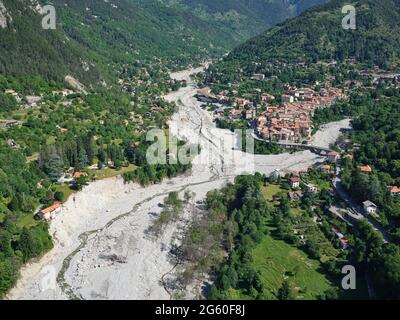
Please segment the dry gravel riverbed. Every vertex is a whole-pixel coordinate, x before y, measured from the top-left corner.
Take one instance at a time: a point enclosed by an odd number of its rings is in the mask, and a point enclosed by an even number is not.
[[[21,278],[15,288],[10,291],[7,299],[169,299],[171,295],[165,290],[162,278],[175,267],[168,257],[172,242],[178,244],[185,225],[191,220],[192,211],[186,209],[181,221],[170,225],[159,239],[155,239],[149,235],[148,229],[161,210],[159,205],[168,194],[173,191],[183,192],[188,189],[196,194],[194,201],[203,200],[209,191],[221,187],[236,176],[244,172],[251,173],[255,171],[268,174],[277,169],[288,172],[304,169],[325,159],[308,151],[270,156],[251,156],[238,151],[232,151],[236,139],[230,131],[216,129],[211,114],[202,109],[194,97],[196,90],[190,80],[190,74],[201,71],[201,68],[172,74],[174,78],[189,81],[189,86],[166,96],[166,100],[176,102],[179,108],[171,121],[171,131],[179,137],[201,145],[202,153],[194,159],[192,171],[187,175],[167,180],[160,184],[144,188],[134,184],[124,184],[121,178],[115,178],[92,183],[65,204],[62,211],[51,224],[50,231],[54,238],[55,245],[53,250],[36,262],[26,265],[21,272]],[[328,147],[340,136],[340,129],[349,127],[349,120],[328,124],[315,135],[313,145]],[[195,297],[191,292],[188,297]]]

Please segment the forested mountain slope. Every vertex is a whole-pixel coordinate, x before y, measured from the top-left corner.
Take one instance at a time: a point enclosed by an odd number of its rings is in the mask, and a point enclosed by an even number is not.
[[[88,55],[87,50],[76,42],[66,38],[61,29],[57,30],[42,30],[41,25],[42,18],[37,10],[32,9],[29,1],[9,0],[1,0],[0,4],[3,8],[3,24],[0,28],[0,75],[7,76],[27,76],[40,75],[48,79],[61,80],[66,73],[72,73],[88,80],[93,80],[97,78],[97,72],[92,70],[83,74],[82,61],[86,61]]]
[[[114,1],[92,0],[53,0],[57,15],[57,30],[42,30],[41,25],[42,17],[39,5],[46,5],[47,1],[25,0],[1,0],[0,47],[0,74],[15,77],[38,75],[51,80],[61,81],[67,74],[71,74],[84,83],[98,83],[107,78],[122,64],[129,64],[137,60],[150,59],[154,57],[164,59],[163,63],[179,65],[214,55],[219,55],[232,47],[272,25],[294,15],[308,6],[302,1],[269,1],[265,0],[247,1],[242,0],[216,1],[203,0],[199,1],[139,0],[122,0]],[[326,0],[315,0],[312,4],[320,3]]]
[[[270,29],[264,33],[251,39],[234,50],[217,68],[219,73],[235,72],[241,70],[247,70],[251,72],[261,71],[267,65],[274,62],[297,63],[337,60],[341,61],[348,58],[354,58],[361,62],[370,62],[386,68],[399,60],[400,54],[399,40],[400,0],[384,0],[380,1],[360,0],[352,2],[356,9],[356,30],[347,30],[342,27],[342,19],[346,16],[342,12],[343,6],[349,3],[343,0],[333,0],[327,4],[310,10],[297,17],[287,21]]]
[[[266,29],[296,15],[313,6],[325,3],[329,0],[250,0],[221,0],[217,1],[213,0],[180,0],[181,3],[195,10],[194,14],[212,23],[217,25],[223,30],[230,33],[238,41],[243,41],[250,37],[260,33]]]
[[[93,82],[107,76],[115,63],[129,63],[135,60],[154,56],[165,57],[180,61],[186,61],[198,56],[228,47],[231,40],[227,37],[223,37],[220,31],[213,28],[200,19],[186,12],[165,7],[154,1],[121,0],[115,3],[97,0],[71,0],[67,2],[59,0],[53,1],[57,14],[57,30],[42,30],[41,25],[42,17],[37,9],[33,11],[30,0],[3,0],[3,26],[0,30],[0,74],[10,76],[40,75],[47,79],[61,80],[67,73],[71,73],[86,83]],[[220,43],[211,43],[217,38]]]

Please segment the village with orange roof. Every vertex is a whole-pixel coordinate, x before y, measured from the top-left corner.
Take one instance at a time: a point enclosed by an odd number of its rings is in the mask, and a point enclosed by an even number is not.
[[[258,135],[264,139],[271,141],[281,141],[302,142],[302,140],[308,141],[311,137],[313,128],[312,117],[315,111],[319,108],[329,107],[338,101],[347,99],[347,96],[339,89],[330,87],[322,89],[318,92],[310,88],[306,88],[298,89],[290,86],[282,97],[282,104],[275,106],[266,105],[266,110],[259,115],[256,120]]]
[[[230,120],[237,120],[241,119],[253,122],[258,136],[266,140],[277,142],[282,141],[298,143],[311,140],[313,129],[314,128],[312,118],[317,109],[329,107],[339,101],[347,100],[348,96],[340,89],[332,87],[329,84],[322,88],[299,88],[287,85],[281,99],[281,104],[276,104],[276,97],[268,93],[263,93],[260,89],[256,90],[261,98],[261,103],[256,106],[249,93],[248,97],[238,96],[237,90],[226,90],[222,91],[217,95],[212,94],[210,88],[203,88],[198,91],[197,97],[201,102],[210,103],[219,103],[223,105],[231,105],[227,108],[222,107],[215,111],[216,118],[221,118],[226,117]]]

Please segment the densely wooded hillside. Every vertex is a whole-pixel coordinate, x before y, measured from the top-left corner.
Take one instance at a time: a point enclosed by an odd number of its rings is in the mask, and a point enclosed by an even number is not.
[[[0,74],[11,76],[41,75],[46,79],[60,81],[67,74],[71,74],[86,84],[98,83],[107,78],[122,64],[130,64],[138,60],[150,59],[156,57],[176,65],[186,64],[207,57],[220,54],[268,27],[296,14],[308,6],[299,1],[292,2],[259,0],[250,2],[241,0],[229,1],[202,1],[136,0],[120,0],[114,3],[100,0],[71,0],[67,2],[60,0],[53,1],[57,14],[57,30],[42,30],[41,25],[40,5],[48,4],[44,1],[28,0],[1,0],[0,57]],[[314,0],[312,4],[319,3],[326,0]]]
[[[181,3],[195,9],[195,14],[200,17],[218,25],[231,34],[239,41],[243,41],[250,37],[260,33],[267,28],[299,14],[309,8],[316,5],[325,3],[329,0],[289,0],[254,0],[250,1],[236,0],[181,0]]]
[[[333,0],[327,4],[310,10],[299,16],[270,29],[264,33],[253,38],[237,48],[221,63],[217,67],[217,73],[224,74],[235,72],[242,70],[250,72],[261,72],[269,63],[278,61],[288,63],[327,61],[334,59],[340,61],[349,58],[354,58],[361,62],[370,62],[385,68],[398,61],[400,56],[399,37],[400,1],[396,0],[384,0],[380,1],[360,0],[352,2],[356,9],[356,17],[357,25],[356,30],[345,30],[342,26],[342,19],[346,16],[342,12],[343,5],[348,4],[345,0]]]

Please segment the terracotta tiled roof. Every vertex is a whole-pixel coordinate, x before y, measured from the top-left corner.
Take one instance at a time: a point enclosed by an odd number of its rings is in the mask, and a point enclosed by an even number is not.
[[[75,179],[78,179],[83,176],[88,176],[87,173],[79,172],[75,172],[73,176]]]
[[[364,166],[359,166],[358,169],[363,172],[367,172],[370,173],[372,172],[372,168],[368,165]]]
[[[389,186],[388,189],[390,193],[400,193],[400,187],[394,186]]]
[[[61,203],[59,202],[54,203],[52,206],[51,206],[47,208],[41,210],[41,213],[44,214],[51,213],[60,208],[61,207]]]

